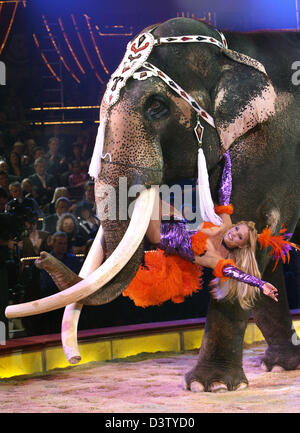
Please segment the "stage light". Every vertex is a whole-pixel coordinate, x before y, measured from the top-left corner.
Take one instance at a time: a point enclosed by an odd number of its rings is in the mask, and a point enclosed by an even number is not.
[[[88,53],[83,40],[79,31],[79,29],[77,25],[77,23],[73,14],[71,14],[72,21],[77,34],[79,40],[82,48],[89,63],[91,68],[94,72],[97,78],[100,82],[102,84],[104,84],[104,82],[101,78],[97,72],[93,63]]]
[[[84,16],[86,20],[88,28],[90,35],[91,38],[95,49],[99,60],[103,68],[107,75],[109,72],[104,63],[99,51],[98,47],[96,43],[92,29],[90,23],[90,17],[88,17],[85,13]]]
[[[6,34],[3,41],[1,46],[0,47],[0,56],[2,52],[7,40],[9,34],[11,30],[12,25],[14,20],[17,8],[19,3],[17,2],[10,2],[15,4],[11,18],[10,23],[7,29]],[[8,2],[3,2],[3,4],[7,3]]]
[[[61,18],[58,18],[58,21],[62,32],[66,43],[78,67],[82,73],[83,74],[85,74],[85,71],[79,61],[70,43],[69,38],[68,38],[64,29],[63,24]]]
[[[53,45],[61,61],[67,70],[78,84],[80,83],[80,80],[79,79],[71,69],[67,63],[66,62],[61,52],[56,43],[54,38],[47,21],[44,15],[43,14],[42,18],[47,31]]]
[[[41,51],[40,54],[45,64],[54,78],[57,80],[55,81],[61,82],[61,79],[57,75],[53,69],[50,65],[43,51]],[[33,38],[36,45],[38,49],[40,49],[40,45],[37,38],[35,34],[33,34]]]

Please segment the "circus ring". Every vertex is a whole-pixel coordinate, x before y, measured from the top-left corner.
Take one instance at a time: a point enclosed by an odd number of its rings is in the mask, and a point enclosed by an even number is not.
[[[74,366],[68,364],[61,346],[60,335],[55,334],[9,340],[5,346],[0,346],[0,368],[1,412],[98,412],[113,413],[146,412],[150,413],[175,412],[179,413],[224,412],[300,412],[300,370],[263,372],[259,364],[259,357],[264,353],[266,346],[263,335],[250,317],[244,340],[244,369],[249,382],[249,388],[240,391],[227,393],[195,393],[184,390],[182,385],[183,375],[194,366],[204,333],[205,318],[167,322],[153,323],[79,331],[79,347],[82,357],[81,363]],[[300,310],[292,310],[293,322],[296,331],[300,332]]]

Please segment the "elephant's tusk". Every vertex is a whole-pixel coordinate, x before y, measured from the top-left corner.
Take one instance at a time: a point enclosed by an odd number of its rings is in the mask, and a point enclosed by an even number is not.
[[[27,303],[8,306],[5,311],[6,317],[11,318],[22,317],[39,314],[61,308],[67,305],[81,300],[97,291],[112,279],[127,263],[133,255],[139,246],[147,230],[152,212],[155,199],[156,191],[154,187],[143,191],[137,199],[129,226],[122,240],[111,256],[95,271],[90,276],[67,289],[54,295]]]
[[[61,336],[63,348],[66,356],[70,364],[76,364],[80,362],[81,358],[78,346],[77,335],[77,329],[81,311],[83,304],[76,302],[66,306],[63,317],[61,331]],[[104,258],[103,233],[103,229],[101,225],[87,256],[79,274],[80,278],[85,278],[98,268],[102,263]]]

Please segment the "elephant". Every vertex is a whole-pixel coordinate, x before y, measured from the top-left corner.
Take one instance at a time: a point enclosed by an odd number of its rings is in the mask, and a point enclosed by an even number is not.
[[[100,125],[90,171],[95,178],[95,197],[101,222],[101,228],[79,276],[71,275],[69,271],[48,263],[46,255],[41,254],[40,265],[48,266],[62,291],[50,298],[23,305],[9,306],[6,311],[7,316],[14,317],[38,313],[67,305],[62,329],[63,341],[69,351],[69,361],[76,363],[80,358],[73,339],[82,305],[99,305],[112,301],[124,291],[134,277],[143,258],[145,235],[153,210],[155,195],[153,186],[169,185],[179,180],[197,178],[197,157],[200,145],[205,156],[212,199],[216,203],[223,166],[223,154],[229,149],[231,157],[233,186],[231,200],[234,206],[233,221],[253,220],[260,232],[267,224],[275,233],[284,221],[289,233],[295,230],[300,214],[300,110],[300,88],[292,83],[293,63],[300,57],[300,32],[262,31],[243,33],[226,31],[222,33],[202,21],[179,17],[146,28],[129,43],[124,59],[109,81],[100,109]],[[279,289],[279,303],[274,302],[262,294],[251,311],[242,309],[237,301],[233,302],[210,300],[206,320],[205,331],[197,363],[185,376],[185,389],[195,391],[237,390],[249,385],[242,365],[243,339],[250,312],[269,346],[260,362],[270,372],[276,365],[290,371],[300,365],[300,348],[293,338],[295,333],[288,305],[281,264],[272,273],[273,263],[267,251],[257,249],[257,259],[263,278]],[[139,185],[144,188],[136,202],[130,223],[125,218],[103,218],[103,204],[120,196],[119,179],[126,178],[128,188]],[[295,232],[293,242],[299,242],[299,233]],[[106,261],[102,264],[105,243]]]

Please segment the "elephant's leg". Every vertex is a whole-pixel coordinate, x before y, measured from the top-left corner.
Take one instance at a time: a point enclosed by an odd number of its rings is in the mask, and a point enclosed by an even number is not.
[[[300,362],[300,340],[298,340],[297,335],[292,324],[292,319],[290,313],[285,288],[284,278],[281,264],[273,273],[272,270],[274,263],[270,263],[265,272],[262,279],[271,283],[278,289],[278,303],[263,295],[257,303],[253,312],[254,319],[264,336],[267,343],[268,347],[262,359],[263,364],[269,372],[274,366],[278,366],[288,370],[296,369]]]
[[[233,303],[218,301],[211,299],[207,314],[204,338],[200,349],[199,358],[197,364],[185,377],[187,389],[194,391],[209,391],[236,390],[247,386],[248,382],[243,370],[242,363],[243,339],[249,316],[249,312],[242,310],[238,302]]]

